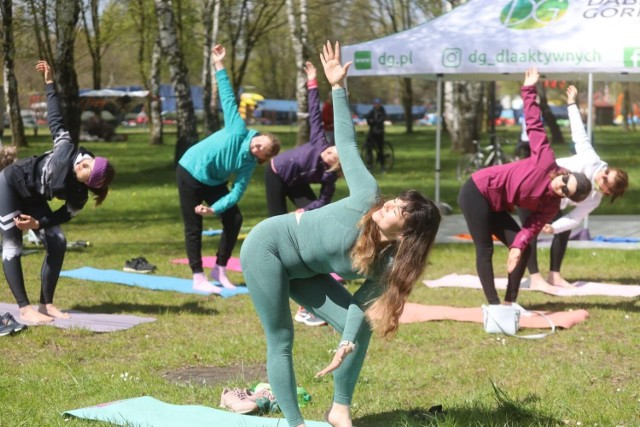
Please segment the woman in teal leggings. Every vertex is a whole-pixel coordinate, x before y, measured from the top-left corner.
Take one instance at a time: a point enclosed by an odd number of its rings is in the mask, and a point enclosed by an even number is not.
[[[411,289],[422,273],[440,223],[440,214],[436,205],[416,191],[406,191],[393,200],[385,202],[380,199],[378,186],[359,156],[348,101],[343,85],[350,62],[341,65],[338,42],[334,47],[329,42],[324,46],[321,60],[327,77],[332,86],[336,143],[349,193],[348,197],[316,210],[268,218],[253,229],[242,246],[241,259],[245,279],[267,337],[267,372],[272,389],[288,422],[291,427],[305,426],[297,401],[295,376],[292,357],[293,327],[289,303],[290,298],[327,322],[343,335],[332,362],[318,376],[334,371],[334,399],[326,420],[334,427],[351,426],[350,406],[354,390],[373,330],[385,337],[397,332],[399,316]],[[347,279],[366,278],[364,283],[353,296],[329,275],[332,271]]]

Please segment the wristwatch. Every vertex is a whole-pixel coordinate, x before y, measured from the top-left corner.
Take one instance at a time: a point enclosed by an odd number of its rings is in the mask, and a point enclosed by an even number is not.
[[[339,350],[342,347],[353,345],[355,344],[350,341],[346,340],[344,340],[339,343],[338,348]]]

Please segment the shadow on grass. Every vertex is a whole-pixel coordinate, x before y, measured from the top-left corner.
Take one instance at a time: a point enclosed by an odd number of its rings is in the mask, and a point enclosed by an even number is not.
[[[399,410],[356,418],[353,424],[373,427],[400,426],[404,427],[431,426],[515,426],[556,426],[564,424],[562,420],[545,414],[538,407],[541,397],[531,394],[517,399],[510,396],[495,383],[491,382],[496,402],[495,406],[490,407],[477,403],[470,406],[443,408],[439,405],[429,408],[416,408],[408,410]]]
[[[548,302],[536,304],[527,304],[527,309],[536,311],[566,311],[576,309],[578,308],[588,310],[592,309],[609,310],[629,312],[640,312],[640,297],[636,297],[621,301],[613,301],[610,303],[577,301]]]
[[[89,305],[77,304],[69,309],[82,311],[88,313],[125,313],[129,314],[134,312],[138,313],[153,314],[159,315],[162,314],[176,314],[185,313],[208,316],[220,314],[219,310],[202,307],[198,302],[188,302],[181,305],[144,304],[120,303],[104,303],[97,305]]]

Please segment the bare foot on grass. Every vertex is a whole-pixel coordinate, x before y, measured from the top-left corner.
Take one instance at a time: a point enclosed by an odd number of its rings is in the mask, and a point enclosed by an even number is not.
[[[52,304],[40,304],[38,311],[43,314],[51,317],[55,319],[67,319],[72,316],[68,313],[63,312],[56,307]]]
[[[549,273],[548,279],[549,283],[555,286],[563,288],[574,288],[575,286],[567,281],[563,278],[561,276],[559,272],[555,272],[551,271]]]
[[[33,306],[30,305],[20,308],[20,319],[21,321],[33,324],[42,324],[52,322],[54,318],[38,311],[33,307]]]
[[[325,417],[327,422],[333,427],[351,427],[353,426],[350,413],[350,406],[334,403],[331,408],[326,414]]]

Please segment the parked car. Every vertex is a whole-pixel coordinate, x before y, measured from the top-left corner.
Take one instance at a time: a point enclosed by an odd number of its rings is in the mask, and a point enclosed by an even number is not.
[[[21,110],[21,116],[24,128],[32,130],[34,135],[37,136],[38,132],[38,125],[36,115],[33,110]],[[4,128],[10,128],[9,114],[5,111],[4,118]]]
[[[498,118],[495,119],[495,125],[498,126],[508,126],[515,125],[516,123],[514,110],[512,109],[503,109],[500,114]]]

